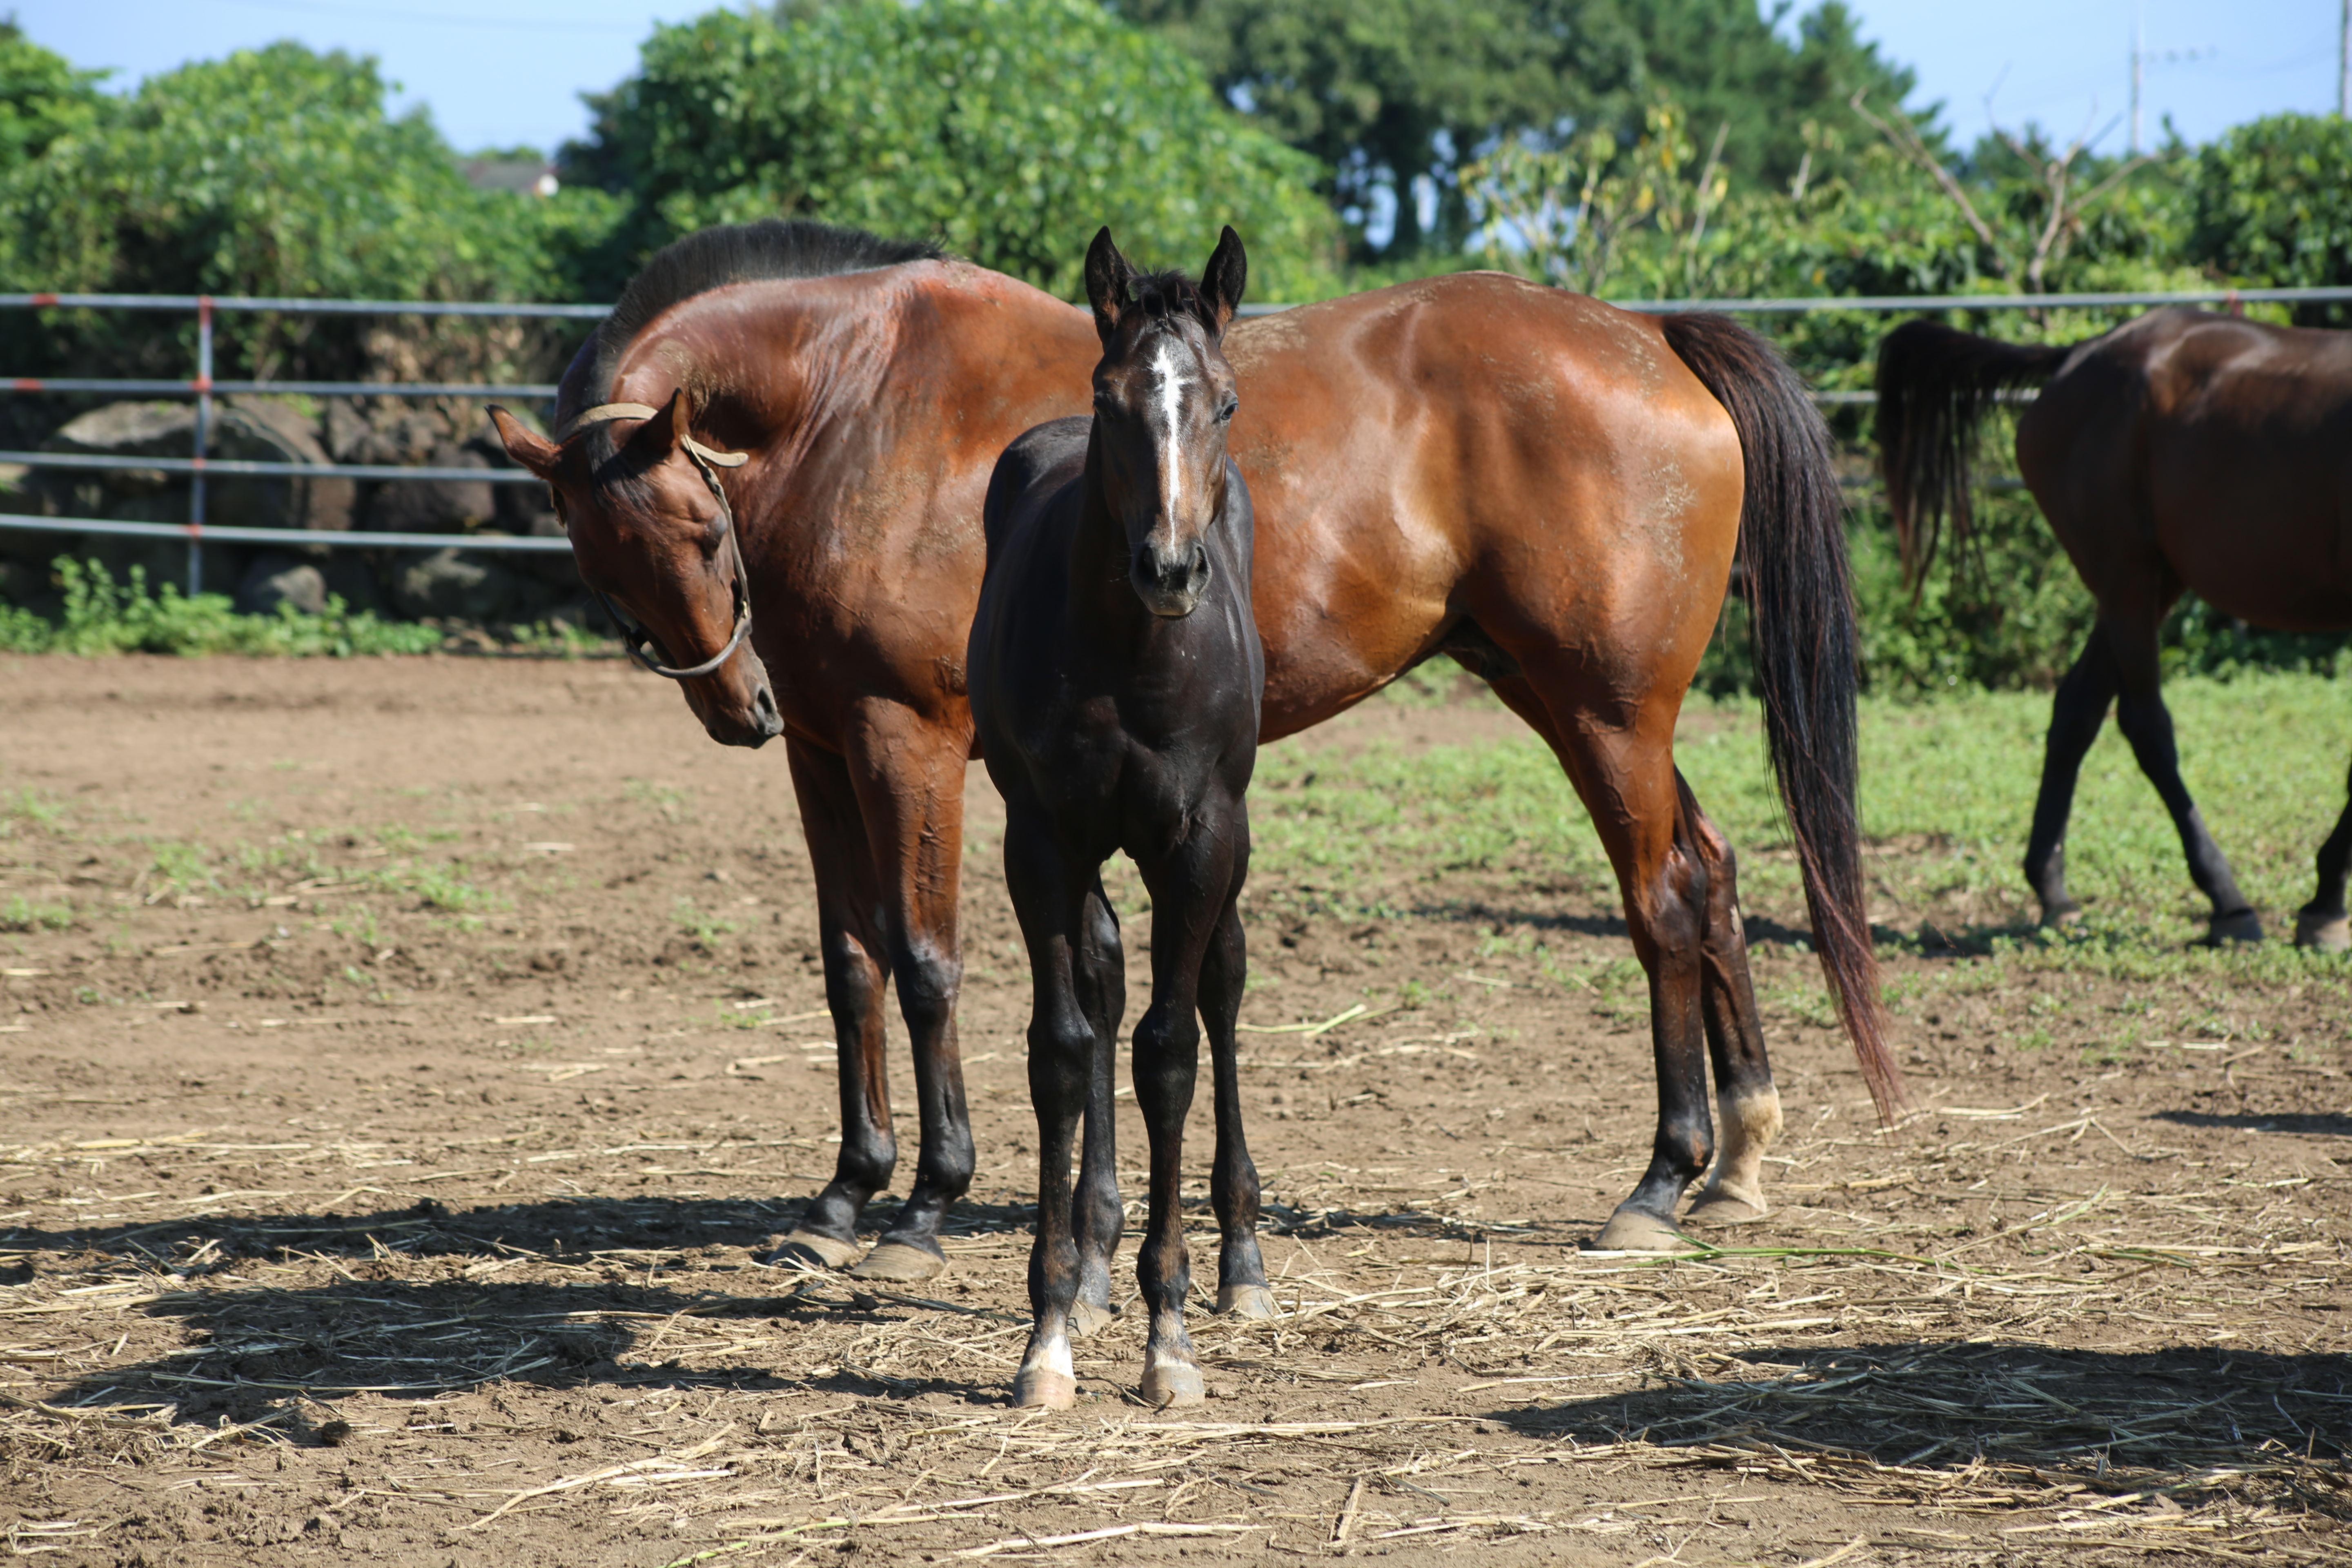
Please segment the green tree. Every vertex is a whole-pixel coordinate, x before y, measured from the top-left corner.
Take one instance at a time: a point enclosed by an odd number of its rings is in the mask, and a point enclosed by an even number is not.
[[[2282,114],[2233,129],[2197,154],[2191,182],[2193,218],[2186,250],[2189,258],[2236,282],[2270,287],[2352,285],[2352,121],[2335,116]],[[2352,326],[2352,310],[2339,304],[2298,306],[2294,317],[2305,325]]]
[[[36,155],[0,172],[0,286],[26,289],[439,300],[544,297],[572,292],[567,258],[599,238],[614,205],[593,191],[554,199],[472,190],[449,147],[421,110],[393,116],[374,61],[282,43],[154,76],[127,100],[104,100],[49,116],[60,129]],[[357,371],[363,321],[238,315],[221,321],[222,370],[284,374],[300,365],[331,374]],[[188,345],[157,337],[152,321],[94,316],[33,331],[10,349],[103,363],[185,367]]]
[[[1118,12],[1164,32],[1200,60],[1226,98],[1332,170],[1328,194],[1361,238],[1378,211],[1395,215],[1385,254],[1461,247],[1475,225],[1458,172],[1514,136],[1533,151],[1556,151],[1575,139],[1605,132],[1632,146],[1662,96],[1680,105],[1702,148],[1722,134],[1722,165],[1738,181],[1784,184],[1829,174],[1802,140],[1801,121],[1839,109],[1857,88],[1896,101],[1913,89],[1912,74],[1882,59],[1839,0],[1826,0],[1799,20],[1793,43],[1780,30],[1790,8],[1785,0],[1767,18],[1748,0],[1111,0]],[[1434,197],[1434,222],[1423,229],[1415,184]]]
[[[26,39],[20,27],[12,20],[0,20],[0,178],[41,157],[60,138],[88,129],[108,102],[97,87],[108,73],[76,69],[61,57]]]
[[[630,204],[630,218],[604,261],[615,280],[660,243],[709,224],[797,214],[898,235],[937,238],[960,253],[1068,297],[1076,293],[1086,246],[1097,226],[1108,223],[1130,254],[1168,264],[1196,265],[1223,223],[1233,223],[1250,247],[1254,296],[1298,298],[1329,290],[1337,225],[1315,193],[1316,165],[1219,103],[1192,59],[1081,0],[845,0],[791,6],[782,21],[726,10],[655,30],[635,76],[591,102],[596,115],[592,140],[564,149],[563,175],[613,192]]]

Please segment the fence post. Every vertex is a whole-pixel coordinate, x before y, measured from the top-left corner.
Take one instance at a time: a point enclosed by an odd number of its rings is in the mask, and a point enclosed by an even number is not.
[[[194,430],[194,469],[192,475],[188,544],[188,594],[192,599],[203,591],[203,547],[200,534],[205,520],[206,479],[204,466],[206,458],[212,410],[211,391],[213,377],[213,303],[210,295],[198,296],[198,334],[195,389],[197,395]]]

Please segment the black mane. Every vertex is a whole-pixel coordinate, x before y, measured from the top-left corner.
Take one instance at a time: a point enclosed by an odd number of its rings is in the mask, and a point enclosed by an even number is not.
[[[930,242],[884,238],[862,230],[807,220],[766,219],[750,224],[711,226],[674,242],[653,256],[634,278],[594,335],[580,407],[607,401],[613,378],[628,344],[662,312],[695,295],[734,282],[827,277],[943,257],[942,249]]]
[[[1207,310],[1198,284],[1180,270],[1171,270],[1134,276],[1131,284],[1135,303],[1150,317],[1163,320],[1171,315],[1189,314],[1206,320]]]

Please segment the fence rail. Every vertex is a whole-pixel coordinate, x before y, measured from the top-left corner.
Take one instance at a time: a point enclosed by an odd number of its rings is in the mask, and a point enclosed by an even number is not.
[[[206,457],[215,395],[240,394],[341,396],[554,398],[552,384],[215,380],[213,376],[214,318],[221,313],[410,316],[601,321],[612,307],[587,303],[331,300],[236,296],[36,292],[0,294],[0,310],[98,310],[195,313],[198,326],[195,374],[187,378],[0,377],[0,393],[189,395],[197,400],[193,454],[188,458],[126,458],[97,454],[0,451],[0,463],[65,469],[161,471],[191,475],[190,516],[185,525],[0,513],[0,530],[185,539],[190,594],[202,591],[204,542],[317,544],[333,548],[427,549],[535,552],[568,549],[562,538],[323,531],[209,526],[205,519],[208,476],[341,478],[385,482],[474,481],[509,485],[537,482],[525,470],[222,459]],[[1651,314],[1692,311],[1768,314],[2134,308],[2163,305],[2352,302],[2352,287],[2307,287],[2151,292],[1612,300],[1622,309]],[[1867,405],[1877,400],[1869,391],[1815,392],[1822,405]],[[1244,316],[1265,316],[1297,307],[1274,303],[1243,305]]]

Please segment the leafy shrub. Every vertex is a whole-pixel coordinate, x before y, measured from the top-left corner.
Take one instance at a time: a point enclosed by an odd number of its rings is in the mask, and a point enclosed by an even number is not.
[[[29,610],[0,604],[0,652],[94,654],[133,652],[185,655],[218,653],[346,657],[362,654],[429,652],[441,647],[443,633],[426,626],[383,620],[367,612],[351,613],[338,597],[322,616],[306,616],[287,605],[275,616],[238,615],[226,596],[206,593],[189,598],[169,582],[151,594],[142,568],[132,567],[127,584],[117,584],[102,565],[60,558],[53,563],[64,588],[63,611],[55,622]]]
[[[2191,258],[2235,280],[2272,287],[2352,285],[2352,121],[2336,116],[2281,114],[2233,129],[2200,153],[2193,179],[2193,227],[2186,247]],[[2352,307],[2337,303],[2297,306],[2294,316],[2302,325],[2352,326]]]
[[[1197,265],[1229,221],[1250,246],[1254,298],[1298,298],[1326,279],[1338,222],[1314,193],[1318,166],[1225,108],[1191,59],[1082,0],[845,0],[783,22],[729,10],[655,30],[635,76],[597,99],[593,140],[564,150],[565,178],[601,185],[632,205],[607,289],[650,249],[703,226],[781,215],[806,216],[899,236],[937,238],[957,253],[1071,298],[1095,228],[1108,223],[1128,252],[1153,265]]]

